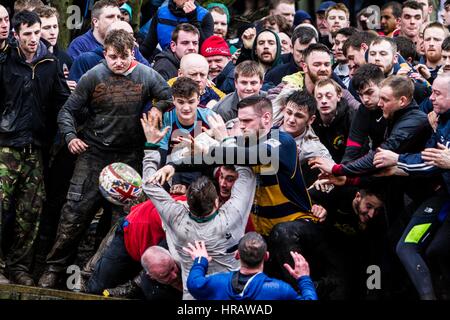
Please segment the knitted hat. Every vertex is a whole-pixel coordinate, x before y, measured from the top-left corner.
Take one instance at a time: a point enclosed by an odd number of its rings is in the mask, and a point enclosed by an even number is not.
[[[312,16],[311,18],[310,14],[303,10],[299,10],[295,13],[293,25],[296,26],[302,23],[306,20],[309,19],[311,22],[312,20]]]
[[[322,2],[319,7],[316,11],[316,13],[324,12],[330,7],[337,4],[335,3],[337,2],[331,1],[324,1],[326,2]]]
[[[213,2],[213,3],[208,4],[206,8],[208,11],[212,8],[217,7],[221,8],[226,14],[227,18],[227,22],[229,25],[230,21],[230,14],[228,9],[225,5],[221,3],[217,3]]]
[[[230,50],[225,40],[221,37],[214,35],[205,40],[202,45],[201,47],[200,54],[205,57],[207,57],[219,55],[224,56],[231,57],[231,55]]]
[[[132,18],[132,9],[130,5],[126,3],[124,3],[120,8],[121,11],[125,11],[130,17],[130,21]]]

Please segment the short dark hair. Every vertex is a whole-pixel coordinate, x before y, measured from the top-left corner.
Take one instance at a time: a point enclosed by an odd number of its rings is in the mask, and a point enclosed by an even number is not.
[[[199,96],[200,96],[200,89],[198,83],[191,79],[192,78],[184,77],[178,77],[172,86],[172,95],[175,97],[188,98],[192,97],[195,93]]]
[[[180,30],[188,33],[192,33],[196,34],[200,39],[200,33],[198,29],[194,26],[192,24],[186,23],[182,23],[177,25],[172,33],[171,38],[171,40],[176,43],[177,43],[178,38]]]
[[[339,34],[346,36],[348,38],[354,34],[355,34],[360,31],[359,30],[353,27],[347,27],[339,29],[336,33],[336,35]]]
[[[345,56],[347,56],[347,52],[350,47],[357,49],[361,48],[362,44],[366,44],[368,47],[372,41],[377,38],[377,35],[372,32],[366,31],[363,32],[358,32],[350,36],[344,43],[343,48],[343,52]]]
[[[51,18],[52,16],[56,16],[57,19],[59,19],[59,14],[56,8],[50,6],[44,5],[46,6],[40,6],[35,8],[33,11],[37,13],[40,18]]]
[[[385,79],[384,73],[377,65],[371,64],[366,64],[358,68],[353,77],[351,81],[353,86],[357,91],[361,90],[372,82],[377,85]]]
[[[408,100],[408,101],[412,101],[414,92],[414,85],[412,79],[405,76],[391,75],[380,83],[380,88],[387,86],[391,88],[394,94],[394,97],[398,99],[404,95]]]
[[[422,34],[424,35],[426,30],[430,28],[438,28],[444,31],[445,35],[448,36],[449,32],[449,31],[446,26],[445,26],[441,23],[437,21],[435,21],[426,25],[426,26],[423,30]]]
[[[96,2],[95,3],[92,9],[91,16],[92,18],[96,18],[98,19],[104,7],[115,7],[119,8],[119,4],[117,0],[101,0]]]
[[[317,102],[315,98],[310,94],[309,94],[307,90],[296,90],[289,95],[286,100],[286,105],[290,102],[296,105],[297,108],[306,108],[310,117],[316,114],[317,110]]]
[[[318,39],[318,35],[313,28],[306,26],[298,26],[294,31],[291,38],[293,46],[298,39],[299,43],[304,45],[309,44],[314,38],[318,43],[319,37]]]
[[[306,63],[307,58],[314,52],[324,52],[330,55],[330,60],[332,56],[332,52],[323,44],[319,43],[309,45],[304,51],[303,54],[303,58]]]
[[[381,11],[390,8],[392,9],[392,13],[395,18],[400,18],[402,13],[402,6],[399,2],[395,1],[391,1],[382,6]]]
[[[111,47],[115,49],[117,53],[122,56],[126,53],[127,49],[133,50],[135,41],[134,37],[128,32],[122,29],[117,29],[109,31],[105,38],[104,43],[104,48]]]
[[[263,29],[268,28],[264,25],[268,24],[270,25],[275,24],[279,27],[279,32],[283,32],[289,35],[290,33],[291,28],[288,23],[287,19],[284,16],[280,15],[270,15],[261,19],[261,24]]]
[[[363,198],[370,195],[374,196],[380,200],[381,202],[385,203],[386,199],[385,185],[381,181],[379,182],[372,182],[372,183],[360,188],[358,191],[361,195],[362,199]]]
[[[414,43],[410,38],[403,36],[398,36],[393,38],[397,46],[397,50],[403,58],[407,59],[411,57],[412,61],[417,61],[419,58],[419,56],[416,49],[416,45]]]
[[[18,0],[14,1],[14,12],[17,13],[24,10],[28,10],[29,8],[33,7],[34,9],[44,5],[44,3],[40,0]]]
[[[14,29],[16,33],[19,33],[21,29],[22,24],[28,27],[29,27],[37,23],[41,24],[41,21],[37,13],[25,10],[21,11],[20,11],[14,15],[13,19],[11,24]]]
[[[218,197],[217,191],[213,182],[209,178],[205,176],[201,176],[196,180],[188,187],[186,195],[187,197],[187,203],[190,211],[194,216],[201,217],[205,216],[211,213],[215,206],[215,202]]]
[[[389,43],[393,53],[397,53],[397,45],[395,41],[391,38],[387,37],[380,37],[382,36],[378,37],[371,42],[370,46],[375,45],[377,45],[383,42],[387,42]]]
[[[415,10],[421,10],[423,15],[423,4],[418,2],[414,0],[407,0],[409,1],[405,1],[402,5],[402,11],[405,8],[409,8]]]
[[[267,244],[263,237],[259,234],[255,232],[247,232],[240,240],[238,246],[238,250],[241,262],[246,266],[253,268],[257,267],[263,262],[267,248]]]
[[[265,112],[270,112],[271,114],[273,113],[272,104],[270,100],[268,98],[257,95],[255,95],[242,99],[237,105],[237,110],[248,107],[252,107],[255,111],[256,113],[261,114]]]
[[[449,36],[445,38],[441,46],[442,50],[449,51],[450,51],[450,36]]]

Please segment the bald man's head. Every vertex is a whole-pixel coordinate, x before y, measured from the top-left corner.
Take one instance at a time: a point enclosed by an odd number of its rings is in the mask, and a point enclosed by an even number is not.
[[[207,78],[209,71],[209,65],[205,57],[199,54],[195,53],[191,53],[182,57],[180,64],[180,68],[177,76],[184,76],[190,78],[198,83],[200,88],[200,92],[204,92],[207,82]]]
[[[119,29],[124,30],[132,34],[133,34],[133,30],[130,24],[124,21],[120,20],[113,22],[108,28],[106,34],[112,30],[117,30]]]
[[[179,275],[180,271],[178,266],[168,250],[159,246],[153,246],[146,249],[141,258],[141,263],[143,267],[151,278],[161,283],[176,286],[180,279]]]
[[[438,75],[436,79],[434,80],[432,88],[432,93],[430,97],[430,101],[432,102],[433,106],[433,110],[438,114],[443,114],[450,110],[450,73],[443,73]]]
[[[10,28],[10,23],[9,16],[8,12],[4,6],[0,5],[0,48],[1,48],[5,45],[3,44],[8,37]]]

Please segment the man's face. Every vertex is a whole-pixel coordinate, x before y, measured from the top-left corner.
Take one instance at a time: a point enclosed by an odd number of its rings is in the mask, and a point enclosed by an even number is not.
[[[433,105],[433,110],[438,114],[442,114],[446,112],[450,109],[450,86],[448,81],[450,77],[438,77],[434,82],[432,88],[432,93],[430,99]]]
[[[392,32],[397,28],[398,22],[397,18],[393,15],[392,8],[393,7],[389,7],[381,11],[381,20],[380,24],[383,31],[386,35],[391,33]]]
[[[29,26],[22,24],[20,30],[18,34],[16,32],[15,36],[18,42],[20,49],[26,54],[35,54],[37,51],[40,39],[41,33],[41,26],[38,22],[36,24]]]
[[[450,73],[450,51],[448,50],[442,50],[442,67],[441,67],[444,73]]]
[[[209,68],[209,78],[212,79],[216,78],[222,71],[231,59],[225,56],[217,55],[215,56],[206,57],[207,62],[208,60]]]
[[[197,108],[199,101],[199,97],[195,92],[190,98],[180,97],[173,97],[173,104],[175,105],[177,118],[178,118],[180,122],[184,125],[193,125],[195,121]]]
[[[134,54],[131,49],[127,49],[124,55],[118,54],[115,48],[111,46],[105,47],[104,55],[109,69],[115,74],[121,75],[125,73],[129,69],[132,62],[134,58]]]
[[[168,265],[159,264],[153,267],[152,270],[149,270],[149,276],[153,279],[157,281],[162,284],[171,285],[172,285],[178,282],[180,271],[178,266],[172,258]]]
[[[256,113],[253,107],[250,106],[248,107],[238,109],[238,113],[239,125],[244,137],[245,136],[254,136],[259,137],[262,132],[263,132],[264,128],[262,121],[262,115]]]
[[[394,96],[394,92],[390,86],[385,86],[380,89],[380,94],[379,107],[382,109],[383,113],[383,117],[387,119],[392,118],[392,117],[397,110],[401,109],[401,101]]]
[[[315,117],[314,115],[310,115],[306,106],[298,107],[297,105],[290,101],[286,106],[283,113],[284,113],[283,128],[286,132],[290,134],[294,137],[296,137],[304,133],[308,125],[311,124],[311,117]]]
[[[334,39],[334,43],[333,48],[332,48],[335,59],[337,61],[341,63],[346,63],[347,61],[347,59],[343,53],[343,48],[344,42],[349,38],[346,36],[338,33]]]
[[[293,24],[295,13],[295,4],[281,3],[273,10],[273,15],[281,15],[285,17],[289,25],[290,26],[294,25]]]
[[[321,116],[327,116],[336,113],[337,107],[338,102],[341,100],[341,96],[338,95],[335,88],[332,84],[327,84],[327,85],[315,88],[315,96],[317,103],[317,107],[319,112]]]
[[[263,64],[270,65],[273,63],[276,57],[277,48],[277,44],[275,36],[272,32],[263,32],[258,36],[257,40],[256,49],[256,53],[258,58]]]
[[[47,18],[41,17],[41,37],[49,42],[53,46],[55,46],[57,42],[59,33],[58,21],[56,16],[51,16],[53,17]]]
[[[392,47],[389,42],[383,41],[377,44],[373,44],[369,47],[369,51],[368,62],[379,66],[386,76],[391,72],[393,66],[397,61],[397,54],[393,53]]]
[[[250,96],[259,94],[260,91],[262,86],[262,82],[258,75],[256,75],[249,77],[240,75],[236,81],[235,79],[235,86],[239,99],[243,99]]]
[[[358,92],[361,100],[365,107],[371,110],[378,108],[378,104],[380,99],[380,88],[375,84],[371,81],[370,81],[368,85],[365,86]]]
[[[325,13],[323,12],[319,12],[321,13],[316,13],[316,20],[317,28],[321,36],[324,36],[329,34],[328,27],[325,17]]]
[[[450,26],[450,5],[446,5],[441,12],[441,17],[442,15],[443,22],[446,26]]]
[[[215,11],[212,11],[211,14],[214,21],[214,35],[221,36],[219,37],[225,38],[228,30],[227,15],[225,14],[221,14]]]
[[[429,16],[432,12],[432,6],[429,6],[428,1],[429,0],[415,0],[419,3],[423,5],[422,9],[423,15],[423,20],[424,22],[428,22],[429,18]]]
[[[321,79],[327,79],[331,77],[332,70],[331,67],[331,58],[329,54],[325,52],[318,51],[312,53],[307,59],[303,65],[305,73],[309,76],[312,82],[315,83]]]
[[[419,31],[421,26],[423,22],[423,14],[422,10],[415,10],[411,8],[403,8],[402,13],[400,27],[403,34],[410,38],[415,38],[419,36]]]
[[[237,171],[227,169],[221,166],[218,180],[220,192],[220,195],[222,199],[226,199],[230,198],[231,194],[231,191],[234,184],[238,177],[238,175]]]
[[[366,63],[365,56],[365,52],[364,48],[360,47],[362,48],[357,49],[351,46],[349,46],[347,50],[347,57],[349,69],[349,74],[352,78],[354,74],[358,68]]]
[[[121,10],[121,15],[120,20],[124,21],[128,23],[130,23],[130,17],[128,13],[124,10]]]
[[[440,28],[427,28],[424,33],[424,49],[427,61],[434,63],[438,63],[441,61],[442,55],[441,56],[442,51],[441,47],[446,35],[444,31]]]
[[[196,33],[186,32],[181,30],[178,35],[177,42],[171,41],[170,47],[171,45],[171,50],[179,60],[185,55],[192,53],[198,53],[199,41],[199,37]]]
[[[288,35],[283,32],[278,34],[280,40],[281,46],[281,54],[285,54],[292,53],[292,42]]]
[[[0,5],[0,42],[1,42],[8,38],[9,33],[10,25],[9,15],[7,11],[4,7]]]
[[[198,63],[200,64],[191,64],[187,70],[181,70],[181,76],[185,76],[193,80],[199,85],[201,93],[202,91],[202,94],[206,87],[208,78],[209,68],[208,64]]]
[[[354,207],[361,223],[367,223],[371,219],[372,219],[381,213],[383,209],[383,202],[377,197],[373,195],[369,194],[363,197],[362,197],[360,193],[358,192],[354,200]]]
[[[104,39],[106,35],[106,32],[109,26],[113,23],[121,19],[121,13],[119,7],[109,6],[103,8],[101,13],[98,18],[93,18],[94,28],[95,29],[97,29],[99,35]]]
[[[328,31],[332,33],[336,32],[340,29],[347,27],[349,27],[349,21],[347,17],[345,12],[340,10],[331,10],[329,13],[326,21],[328,25]]]
[[[296,65],[300,67],[302,62],[304,62],[303,59],[303,52],[309,45],[313,43],[317,43],[315,38],[314,38],[307,44],[301,44],[299,40],[297,39],[295,42],[293,49],[293,57],[296,64]]]

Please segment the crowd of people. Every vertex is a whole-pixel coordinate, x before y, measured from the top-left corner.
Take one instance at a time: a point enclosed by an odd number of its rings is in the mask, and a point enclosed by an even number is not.
[[[295,0],[266,0],[267,15],[231,29],[236,12],[219,1],[204,6],[191,0],[167,0],[155,6],[150,19],[137,28],[131,24],[134,13],[128,1],[98,0],[90,9],[90,28],[72,40],[66,49],[58,45],[59,28],[64,24],[55,8],[39,0],[18,0],[12,8],[0,7],[0,283],[66,289],[67,268],[74,263],[81,242],[96,219],[93,255],[82,268],[80,292],[133,299],[306,300],[376,300],[399,299],[450,300],[450,138],[450,0],[377,1],[376,5],[349,8],[348,1],[324,1],[310,12],[297,9]],[[115,162],[126,163],[142,175],[144,196],[131,205],[118,206],[106,200],[98,188],[101,169]],[[380,24],[369,23],[375,6],[380,12]],[[368,286],[374,265],[380,286]],[[246,1],[246,12],[251,14],[250,1]]]

